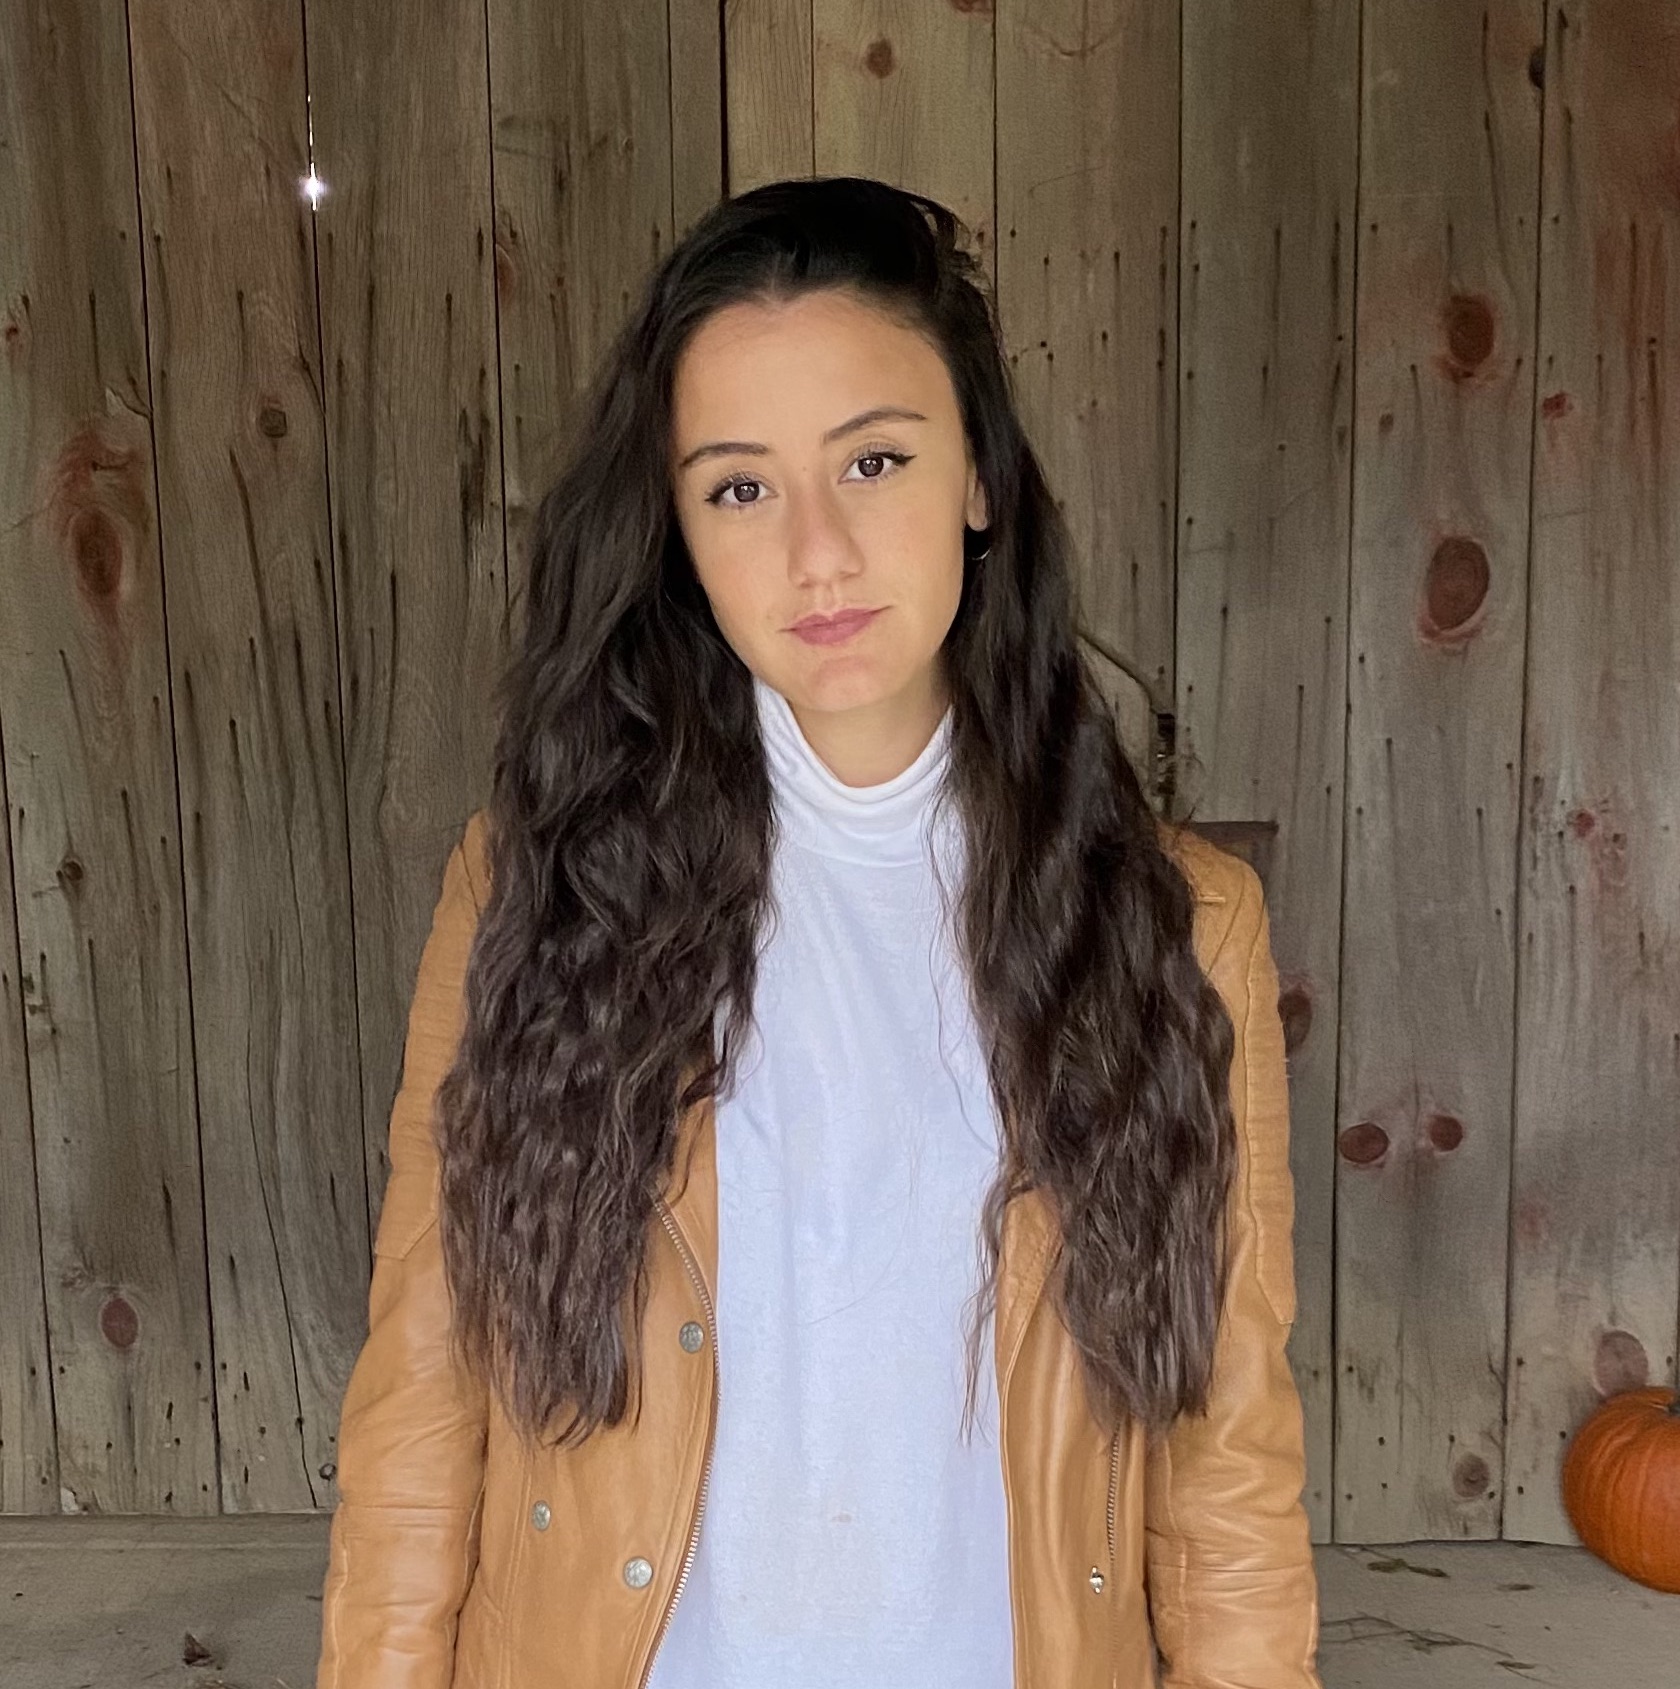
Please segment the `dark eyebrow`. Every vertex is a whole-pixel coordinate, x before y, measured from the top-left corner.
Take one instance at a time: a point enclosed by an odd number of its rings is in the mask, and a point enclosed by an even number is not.
[[[878,422],[890,420],[913,421],[927,421],[923,414],[904,407],[894,406],[879,406],[865,411],[826,431],[822,438],[825,444]],[[692,450],[677,464],[679,473],[701,460],[712,457],[739,454],[768,455],[769,448],[761,443],[741,441],[720,441],[707,443]]]

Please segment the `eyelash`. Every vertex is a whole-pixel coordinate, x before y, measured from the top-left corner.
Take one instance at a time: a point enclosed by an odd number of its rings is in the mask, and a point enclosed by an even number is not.
[[[852,461],[853,465],[867,458],[879,458],[897,466],[873,477],[864,478],[866,482],[878,483],[892,477],[898,470],[911,461],[915,455],[891,450],[883,447],[861,451]],[[749,506],[721,506],[722,495],[734,487],[745,484],[759,484],[759,478],[743,473],[724,480],[706,496],[706,503],[723,508],[752,508]]]

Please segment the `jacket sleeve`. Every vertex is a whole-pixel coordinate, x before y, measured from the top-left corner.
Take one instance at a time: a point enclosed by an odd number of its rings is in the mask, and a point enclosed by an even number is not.
[[[1278,986],[1261,883],[1252,868],[1241,862],[1242,890],[1227,934],[1208,972],[1227,998],[1236,1037],[1231,1083],[1239,1149],[1230,1220],[1230,1279],[1215,1355],[1208,1413],[1182,1416],[1164,1436],[1151,1439],[1145,1469],[1146,1572],[1152,1628],[1162,1657],[1164,1689],[1322,1689],[1315,1665],[1320,1611],[1308,1522],[1302,1501],[1305,1473],[1302,1409],[1285,1349],[1295,1312],[1292,1244],[1293,1192],[1288,1161],[1289,1107]]]
[[[452,1363],[448,1350],[449,1301],[437,1228],[438,1161],[432,1126],[433,1093],[453,1058],[462,1026],[463,978],[480,902],[464,848],[473,838],[476,816],[448,861],[410,1008],[401,1081],[389,1124],[390,1170],[375,1238],[367,1337],[353,1368],[341,1409],[338,1444],[339,1501],[332,1520],[316,1689],[448,1689],[453,1677],[456,1623],[477,1563],[488,1401],[486,1391]]]

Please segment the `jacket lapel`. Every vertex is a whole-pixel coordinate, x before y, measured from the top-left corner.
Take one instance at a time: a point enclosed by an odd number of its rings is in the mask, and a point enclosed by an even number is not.
[[[1046,1197],[1038,1189],[1031,1189],[1014,1196],[1005,1209],[998,1270],[994,1336],[994,1355],[1000,1410],[1006,1399],[1008,1382],[1028,1324],[1042,1292],[1056,1251],[1058,1231]]]

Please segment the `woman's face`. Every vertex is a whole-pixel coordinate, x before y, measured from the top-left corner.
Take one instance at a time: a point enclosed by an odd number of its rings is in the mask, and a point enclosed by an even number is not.
[[[672,477],[679,524],[721,632],[751,671],[787,698],[810,743],[840,778],[854,784],[876,783],[902,770],[926,744],[947,701],[939,652],[958,606],[963,576],[962,529],[986,527],[988,513],[945,364],[929,341],[850,294],[828,289],[781,303],[734,304],[710,315],[685,346],[673,378]],[[810,643],[792,630],[801,617],[858,609],[879,612],[850,636],[834,643]]]

